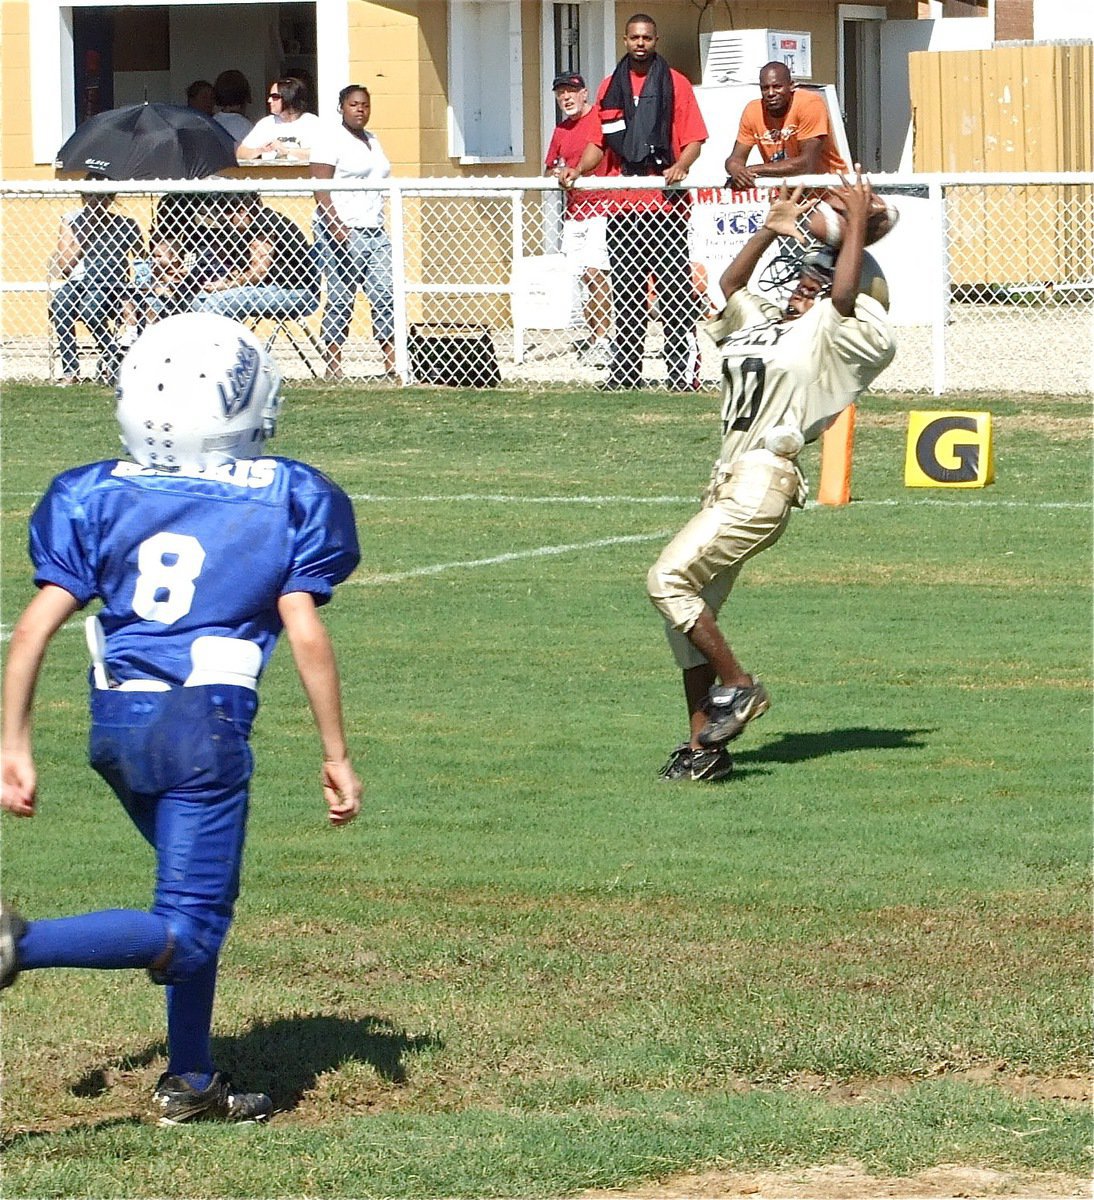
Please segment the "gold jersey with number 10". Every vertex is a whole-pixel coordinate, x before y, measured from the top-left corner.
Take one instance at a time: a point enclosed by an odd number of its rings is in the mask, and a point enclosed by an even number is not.
[[[722,446],[718,464],[725,471],[745,452],[762,447],[766,433],[777,425],[799,428],[806,442],[813,441],[847,405],[852,404],[892,359],[896,348],[885,308],[869,295],[858,294],[853,315],[843,318],[828,298],[818,300],[803,316],[787,321],[783,306],[743,289],[733,294],[722,313],[708,324],[708,331],[722,354]]]

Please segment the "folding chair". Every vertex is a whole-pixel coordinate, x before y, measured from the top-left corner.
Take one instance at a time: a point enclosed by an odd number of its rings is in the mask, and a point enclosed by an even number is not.
[[[258,334],[262,325],[273,326],[265,338],[265,348],[270,352],[279,339],[285,340],[314,379],[323,378],[325,371],[324,348],[318,337],[302,317],[256,317],[248,319],[248,326]]]

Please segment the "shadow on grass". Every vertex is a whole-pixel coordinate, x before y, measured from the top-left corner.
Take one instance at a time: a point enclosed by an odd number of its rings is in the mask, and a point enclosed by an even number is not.
[[[406,1081],[406,1056],[444,1045],[435,1034],[409,1035],[378,1015],[350,1018],[327,1014],[292,1015],[255,1025],[239,1036],[212,1038],[213,1059],[220,1069],[238,1079],[240,1088],[269,1093],[278,1112],[295,1108],[305,1093],[314,1088],[320,1075],[354,1061],[371,1066],[383,1080],[397,1085]],[[73,1096],[92,1097],[104,1094],[112,1087],[103,1068],[87,1072],[71,1088]],[[123,1071],[139,1070],[166,1056],[166,1044],[158,1041],[137,1054],[126,1056],[120,1065]]]
[[[792,764],[841,753],[880,750],[919,750],[925,745],[925,735],[932,733],[933,729],[917,728],[911,729],[852,727],[809,733],[783,733],[780,737],[753,750],[733,751],[738,774],[754,773],[761,774],[767,772],[750,768],[759,768],[766,763]]]
[[[6,1154],[24,1147],[31,1148],[38,1139],[71,1137],[80,1140],[88,1134],[107,1130],[138,1127],[144,1123],[138,1116],[111,1116],[91,1123],[79,1123],[58,1121],[49,1123],[40,1128],[6,1127],[0,1138],[0,1151]]]
[[[382,1017],[372,1015],[356,1018],[327,1014],[289,1016],[256,1025],[238,1038],[213,1038],[213,1057],[226,1071],[234,1072],[248,1089],[267,1091],[279,1112],[295,1108],[304,1094],[314,1088],[319,1076],[353,1062],[369,1065],[387,1082],[401,1085],[407,1079],[406,1057],[444,1044],[436,1034],[408,1034]]]

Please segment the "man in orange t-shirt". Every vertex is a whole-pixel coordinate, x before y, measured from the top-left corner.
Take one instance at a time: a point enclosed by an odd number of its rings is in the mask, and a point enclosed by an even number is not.
[[[727,185],[742,189],[752,188],[757,177],[781,178],[800,175],[845,173],[849,168],[837,151],[831,135],[827,107],[819,94],[796,90],[789,70],[784,63],[770,62],[761,69],[759,79],[761,98],[748,103],[743,112],[734,149],[726,161]],[[764,162],[754,166],[747,166],[746,161],[753,146],[758,147]]]

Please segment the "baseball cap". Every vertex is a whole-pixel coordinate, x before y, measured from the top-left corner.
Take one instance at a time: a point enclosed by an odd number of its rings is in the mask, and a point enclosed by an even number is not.
[[[566,87],[582,89],[586,87],[585,81],[582,75],[576,72],[566,72],[555,77],[552,86],[552,90],[556,90],[561,87]]]

